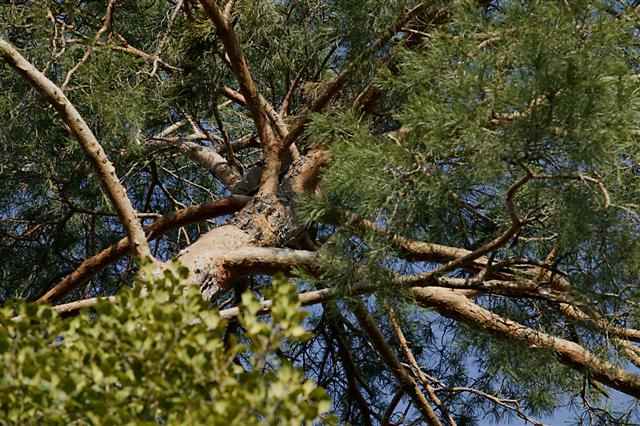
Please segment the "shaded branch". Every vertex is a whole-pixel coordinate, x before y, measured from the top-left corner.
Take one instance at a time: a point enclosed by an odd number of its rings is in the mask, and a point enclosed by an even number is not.
[[[88,45],[83,56],[75,66],[68,71],[62,84],[60,89],[64,90],[69,83],[74,73],[89,59],[94,47],[102,36],[109,31],[109,30],[113,16],[113,10],[117,1],[118,0],[109,0],[104,17],[103,24],[94,37],[90,45]]]
[[[235,196],[211,202],[177,211],[161,218],[143,229],[150,241],[156,239],[168,232],[194,222],[232,213],[239,210],[247,204],[251,197],[239,196]],[[44,295],[40,297],[37,301],[53,301],[58,300],[87,281],[99,271],[112,264],[129,253],[131,248],[128,238],[123,238],[117,243],[103,250],[94,256],[85,260],[70,274],[65,277]]]
[[[372,413],[367,402],[364,398],[360,390],[358,383],[359,375],[346,339],[343,324],[339,323],[342,317],[337,310],[337,306],[333,304],[327,308],[337,311],[332,313],[327,314],[327,321],[338,347],[338,354],[341,360],[346,377],[348,386],[356,403],[362,414],[363,422],[366,425],[372,425],[371,418]]]
[[[247,107],[251,113],[260,139],[262,143],[265,162],[265,166],[262,174],[259,194],[263,195],[276,193],[278,183],[278,175],[280,170],[279,145],[268,122],[261,98],[258,91],[235,33],[228,19],[218,6],[214,0],[199,0],[204,10],[214,24],[228,56],[231,68],[240,86],[240,90],[245,100]]]
[[[385,302],[384,305],[399,343],[412,372],[420,381],[427,394],[439,410],[444,418],[450,426],[456,426],[456,423],[452,416],[437,396],[433,388],[421,370],[409,346],[403,331],[398,322],[394,309],[389,303]]]
[[[395,376],[399,384],[411,399],[424,418],[430,425],[439,426],[443,425],[431,407],[415,381],[396,357],[391,347],[385,339],[382,333],[362,302],[358,301],[353,308],[353,312],[360,325],[368,336],[370,342],[383,361]]]
[[[371,56],[392,39],[410,20],[423,11],[424,7],[424,2],[420,2],[407,11],[405,15],[391,26],[385,33],[360,55],[346,65],[340,73],[330,82],[326,86],[322,92],[317,96],[304,114],[295,120],[294,124],[290,126],[288,135],[282,140],[281,147],[281,153],[285,150],[301,136],[310,118],[311,113],[318,112],[325,108],[331,100],[342,88],[352,73],[356,70],[357,66],[363,59]],[[452,4],[444,7],[432,7],[425,15],[424,20],[434,19],[450,10],[459,6],[462,2],[456,1]]]

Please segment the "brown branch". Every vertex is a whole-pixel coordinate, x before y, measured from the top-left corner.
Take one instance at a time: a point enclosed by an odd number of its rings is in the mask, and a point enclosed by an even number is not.
[[[408,289],[418,303],[427,308],[433,308],[443,316],[469,324],[502,339],[520,341],[533,349],[552,350],[561,363],[612,388],[636,398],[640,398],[640,377],[626,371],[603,360],[576,343],[540,332],[500,316],[474,303],[462,294],[454,290],[428,286],[430,287],[413,287]],[[335,297],[335,293],[330,289],[324,289],[298,294],[303,307],[325,302]],[[374,292],[377,286],[369,284],[356,284],[352,290],[352,296]],[[221,316],[226,319],[238,315],[237,307],[221,311]],[[264,312],[268,312],[272,302],[268,300],[261,302]]]
[[[284,182],[283,186],[288,189],[299,195],[313,195],[320,179],[320,170],[331,160],[331,156],[328,150],[319,149],[317,150],[311,150],[294,165],[294,169],[289,172],[290,177]]]
[[[251,197],[239,196],[233,196],[228,198],[190,207],[167,215],[159,219],[143,229],[149,240],[157,239],[168,232],[194,222],[232,213],[241,209],[249,201]],[[94,256],[83,261],[76,270],[69,274],[38,300],[50,302],[58,300],[87,281],[98,272],[126,255],[130,252],[129,238],[124,238],[117,243],[103,250]]]
[[[356,403],[362,414],[363,422],[366,425],[372,425],[371,418],[372,413],[367,402],[364,398],[360,390],[358,383],[359,375],[345,336],[344,324],[340,322],[343,319],[334,303],[327,307],[336,311],[335,312],[327,314],[326,318],[334,338],[337,343],[338,349],[338,354],[345,372],[348,386]]]
[[[91,44],[87,48],[83,56],[77,64],[73,68],[68,71],[62,84],[60,89],[64,90],[69,83],[74,73],[87,61],[91,54],[94,47],[102,36],[109,31],[109,30],[113,16],[113,10],[117,1],[118,0],[109,0],[105,14],[102,26],[95,35]]]
[[[463,322],[489,333],[498,338],[519,341],[533,349],[550,350],[554,352],[559,362],[583,374],[612,388],[636,398],[640,398],[640,377],[601,359],[578,344],[530,328],[511,320],[502,317],[472,302],[468,298],[461,296],[450,290],[432,287],[412,288],[411,292],[422,306],[435,309],[442,315],[457,321]]]
[[[430,425],[438,426],[442,426],[442,424],[428,402],[415,381],[396,357],[391,347],[385,339],[382,333],[362,302],[358,301],[353,308],[353,312],[359,323],[362,328],[369,337],[369,341],[383,361],[395,376],[399,384],[410,397],[417,408]]]
[[[278,112],[279,117],[283,118],[287,115],[289,111],[289,107],[294,94],[299,85],[305,72],[308,65],[304,64],[301,68],[296,75],[287,92],[280,107],[279,114]]]
[[[381,422],[381,426],[391,426],[390,420],[397,406],[400,402],[404,395],[404,391],[400,388],[394,395],[389,404],[383,415]]]
[[[627,359],[633,363],[637,367],[635,368],[640,368],[640,348],[628,341],[622,339],[614,338],[612,340],[614,344],[618,346]]]
[[[286,137],[288,130],[287,126],[283,119],[269,102],[261,95],[259,95],[261,106],[271,122],[275,127],[281,137]],[[247,106],[244,96],[240,93],[225,84],[221,88],[222,94],[230,100],[242,106]]]
[[[318,257],[318,253],[304,250],[296,250],[265,247],[245,247],[228,251],[220,258],[215,260],[220,263],[222,268],[235,279],[239,277],[261,274],[273,274],[280,272],[290,273],[294,267],[304,267],[312,272],[316,270],[315,263]]]
[[[398,250],[401,258],[410,261],[426,261],[440,263],[445,263],[459,258],[463,258],[470,255],[472,252],[465,249],[437,244],[407,239],[396,234],[390,234],[383,228],[377,224],[368,220],[360,219],[352,213],[345,213],[346,219],[358,229],[365,231],[374,232],[388,237],[394,248]],[[488,263],[488,257],[481,256],[465,264],[475,270],[477,270],[485,267]]]
[[[419,304],[428,308],[433,308],[442,315],[481,329],[499,338],[508,340],[512,339],[520,341],[533,349],[552,350],[561,363],[606,385],[636,398],[640,398],[640,377],[602,360],[576,343],[540,332],[500,316],[472,302],[466,297],[453,290],[434,287],[414,287],[409,290]],[[299,294],[299,299],[304,306],[326,302],[334,298],[335,294],[330,288]],[[89,299],[53,307],[57,311],[67,313],[83,308],[95,306],[98,299]],[[368,293],[375,290],[377,286],[360,284],[353,287],[353,295]],[[221,318],[230,319],[240,314],[238,308],[234,307],[220,312]],[[266,314],[272,305],[270,300],[260,302]]]
[[[109,160],[104,150],[89,127],[80,114],[59,88],[29,62],[10,44],[0,38],[0,53],[11,67],[12,67],[47,99],[63,118],[70,131],[80,144],[92,165],[96,170],[100,180],[124,227],[127,235],[132,244],[132,251],[135,256],[141,259],[148,258],[153,259],[143,230],[124,188],[121,184],[116,174],[115,169]]]
[[[241,194],[245,191],[242,189],[243,177],[228,163],[226,159],[219,154],[217,149],[203,146],[196,143],[183,140],[180,137],[175,139],[163,139],[160,141],[165,142],[164,146],[172,146],[194,163],[212,172],[216,178],[222,182],[233,194]]]
[[[343,87],[350,75],[354,72],[358,65],[364,58],[369,57],[391,40],[407,23],[423,10],[425,4],[421,2],[409,10],[404,16],[395,23],[377,40],[364,52],[346,65],[340,73],[330,82],[326,86],[320,95],[316,97],[305,113],[297,119],[289,129],[287,137],[283,138],[281,145],[281,153],[298,139],[304,131],[305,127],[309,120],[311,113],[318,112],[325,108],[338,91]],[[434,7],[426,14],[425,19],[433,19],[449,9],[456,7],[461,3],[457,1],[450,5],[443,8]]]
[[[223,13],[224,13],[224,17],[228,20],[230,19],[232,13],[235,6],[236,0],[228,0],[226,4],[225,5]]]
[[[389,317],[393,329],[400,344],[402,350],[413,374],[418,378],[430,398],[439,410],[450,426],[456,426],[456,422],[436,394],[433,388],[419,366],[415,357],[410,349],[403,331],[399,324],[393,307],[386,301],[384,305]]]
[[[120,46],[109,46],[113,50],[120,51],[134,55],[144,59],[148,61],[156,61],[156,58],[152,55],[134,47],[129,44],[124,37],[119,34],[112,34],[124,45]],[[157,62],[164,68],[167,70],[176,71],[181,71],[181,69],[177,67],[171,65],[159,58],[157,58]]]
[[[177,18],[179,12],[182,8],[184,0],[179,0],[170,16],[169,22],[166,30],[163,35],[159,41],[153,56],[153,64],[152,68],[151,75],[156,75],[158,69],[158,65],[160,61],[160,55],[168,38],[174,24]]]
[[[444,278],[434,280],[432,275],[424,274],[399,278],[396,284],[405,285],[438,285],[443,287],[459,289],[473,289],[491,294],[498,294],[511,297],[530,297],[559,302],[558,308],[562,314],[573,320],[589,324],[596,327],[604,333],[640,343],[640,330],[631,328],[614,326],[610,324],[603,318],[594,318],[576,307],[569,302],[569,295],[567,291],[571,286],[567,281],[558,275],[554,275],[550,278],[548,283],[542,283],[541,268],[535,267],[526,269],[518,269],[519,273],[529,276],[532,280],[520,280],[516,282],[514,273],[507,270],[493,270],[490,275],[499,280],[486,280],[487,275],[482,279],[471,280]],[[380,226],[372,222],[360,219],[355,215],[344,212],[346,220],[358,229],[386,235],[390,240],[394,248],[398,249],[401,258],[411,261],[426,261],[440,263],[444,263],[468,256],[473,252],[464,249],[412,240],[393,234],[389,234]],[[489,265],[489,258],[482,256],[462,266],[472,271],[482,270]],[[547,262],[552,261],[548,257]]]
[[[416,276],[416,278],[423,278],[425,279],[442,274],[474,261],[488,253],[501,247],[511,239],[521,228],[524,223],[517,213],[513,199],[517,190],[529,181],[533,177],[528,170],[526,175],[511,186],[507,192],[507,208],[511,218],[511,222],[507,230],[490,242],[467,254],[461,257],[454,259],[435,269]]]
[[[146,147],[152,150],[160,149],[169,147],[173,148],[177,148],[180,142],[189,141],[209,140],[206,135],[199,133],[189,135],[174,137],[167,137],[155,136],[145,143]],[[231,147],[234,153],[246,149],[246,148],[257,147],[257,138],[255,134],[251,134],[242,137],[235,141],[231,142]],[[221,154],[225,154],[227,151],[225,144],[220,144],[210,148]],[[210,136],[215,138],[215,134]]]
[[[265,98],[261,95],[259,95],[260,100],[263,110],[268,117],[271,123],[275,126],[278,133],[281,138],[285,138],[289,132],[288,127],[283,118]],[[230,100],[238,104],[247,107],[244,96],[240,93],[225,85],[223,85],[221,89],[223,95],[227,97]],[[299,160],[299,154],[296,146],[292,144],[289,150],[293,161]]]
[[[261,98],[258,91],[235,33],[228,19],[218,6],[214,0],[200,0],[202,7],[214,24],[228,56],[231,68],[240,86],[240,90],[251,113],[260,139],[262,143],[265,162],[265,166],[262,175],[259,193],[263,195],[274,194],[278,186],[278,175],[280,171],[280,153],[279,144],[268,122]]]
[[[236,162],[232,145],[227,133],[225,129],[219,113],[218,108],[213,108],[213,114],[219,131],[222,137],[224,144],[226,148],[226,152],[229,164],[233,167],[238,167]]]

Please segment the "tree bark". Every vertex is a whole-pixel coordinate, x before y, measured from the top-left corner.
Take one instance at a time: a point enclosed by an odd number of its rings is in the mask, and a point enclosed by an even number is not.
[[[78,140],[86,155],[98,174],[100,181],[117,213],[130,241],[133,254],[141,260],[148,258],[153,260],[145,234],[129,198],[104,150],[87,124],[78,111],[59,88],[20,54],[11,44],[0,38],[0,53],[10,66],[43,95],[58,112],[64,120],[73,136]]]

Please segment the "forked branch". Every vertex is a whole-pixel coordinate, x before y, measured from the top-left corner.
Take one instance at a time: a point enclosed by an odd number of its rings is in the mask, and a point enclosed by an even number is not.
[[[265,162],[260,188],[260,194],[274,194],[278,185],[278,176],[280,169],[279,147],[280,143],[276,138],[271,127],[259,93],[235,33],[227,16],[218,6],[214,0],[199,0],[204,10],[214,24],[228,56],[231,68],[238,82],[247,107],[251,113],[260,139],[262,144]]]

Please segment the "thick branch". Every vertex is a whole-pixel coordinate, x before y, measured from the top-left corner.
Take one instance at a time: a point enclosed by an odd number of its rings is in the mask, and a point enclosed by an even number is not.
[[[640,398],[640,378],[597,357],[578,344],[540,332],[499,316],[479,306],[454,290],[432,287],[413,287],[408,290],[422,306],[436,309],[440,314],[455,320],[464,322],[488,332],[496,337],[509,340],[514,339],[528,345],[533,349],[553,350],[560,362],[604,384],[636,398]],[[330,288],[300,294],[299,298],[303,306],[307,306],[325,302],[333,299],[336,295]],[[93,298],[54,307],[58,312],[69,313],[82,308],[95,306],[98,299]],[[371,293],[377,286],[369,284],[361,284],[353,287],[352,295]],[[238,307],[220,311],[221,318],[226,319],[233,318],[239,314]],[[272,305],[271,300],[261,301],[265,314]]]
[[[177,148],[180,143],[193,141],[208,140],[207,136],[201,133],[195,133],[190,135],[173,137],[169,136],[154,136],[144,145],[150,150],[160,149],[168,147]],[[257,142],[257,138],[255,134],[250,134],[230,143],[233,152],[235,153],[248,148],[254,148],[258,146]],[[222,143],[210,148],[221,154],[227,153],[227,147]],[[211,137],[215,137],[215,135],[210,135]]]
[[[232,213],[241,209],[251,198],[239,195],[187,208],[170,214],[159,219],[144,229],[149,240],[156,239],[170,231],[194,222]],[[38,300],[51,302],[59,299],[84,283],[101,270],[128,254],[130,250],[129,238],[124,238],[117,243],[103,250],[96,255],[83,261],[77,269],[67,276]]]
[[[245,192],[243,188],[243,178],[227,161],[215,148],[206,147],[193,142],[182,140],[181,138],[169,139],[164,138],[159,140],[161,143],[154,143],[155,146],[172,146],[194,163],[212,172],[214,176],[224,184],[232,194],[241,194]]]
[[[87,124],[76,109],[57,86],[31,64],[10,44],[0,38],[0,53],[11,67],[12,67],[47,99],[55,108],[65,121],[70,131],[79,142],[89,160],[98,173],[99,178],[125,229],[127,236],[132,243],[132,251],[135,256],[141,259],[152,258],[144,232],[126,192],[125,188],[121,185],[114,168],[102,147]]]
[[[267,119],[261,99],[236,35],[228,19],[213,0],[200,0],[201,5],[215,26],[229,58],[231,68],[239,83],[241,92],[252,115],[260,139],[262,143],[265,161],[260,188],[260,194],[274,194],[278,185],[278,175],[280,170],[279,145]]]
[[[223,291],[228,290],[236,280],[250,275],[271,274],[278,272],[290,273],[293,267],[303,267],[313,270],[317,257],[317,253],[308,251],[261,247],[255,247],[250,237],[240,229],[232,225],[226,225],[215,229],[200,237],[200,239],[184,250],[177,259],[191,271],[189,282],[200,284],[200,291],[207,300]]]
[[[268,117],[275,127],[280,137],[286,137],[288,130],[287,126],[283,119],[269,102],[261,95],[259,95],[261,106]],[[243,106],[247,106],[244,96],[240,93],[225,85],[223,85],[221,89],[223,95],[234,102]]]
[[[640,377],[602,360],[595,355],[576,343],[537,331],[511,320],[502,317],[474,303],[467,298],[459,295],[450,290],[432,287],[412,288],[411,290],[417,301],[423,306],[430,308],[434,308],[442,315],[455,320],[460,321],[481,329],[499,338],[510,340],[517,340],[534,349],[552,350],[561,363],[584,374],[606,385],[636,398],[640,398]]]
[[[533,349],[552,350],[561,363],[612,388],[636,398],[640,398],[640,377],[603,360],[576,343],[540,332],[500,316],[474,303],[458,291],[430,286],[431,287],[413,287],[408,289],[420,305],[434,309],[443,316],[469,324],[502,339],[520,341]],[[325,302],[335,297],[335,293],[330,288],[300,294],[299,298],[303,306],[307,306]],[[353,287],[352,295],[371,293],[377,287],[369,284],[360,284]],[[221,316],[226,319],[238,315],[237,307],[221,311]],[[261,303],[267,313],[272,303],[269,299]]]
[[[263,247],[245,247],[228,253],[219,261],[227,272],[235,277],[262,274],[274,274],[278,272],[284,272],[289,273],[295,267],[302,267],[313,270],[315,269],[314,264],[318,257],[316,252],[301,250],[297,250]]]

